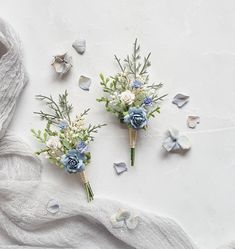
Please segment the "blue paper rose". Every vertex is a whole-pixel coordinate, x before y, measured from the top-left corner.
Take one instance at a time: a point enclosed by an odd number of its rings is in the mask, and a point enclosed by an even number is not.
[[[144,108],[138,108],[132,107],[134,108],[130,108],[127,115],[124,118],[124,122],[129,124],[135,129],[140,129],[147,125],[147,116],[146,112]]]
[[[73,150],[69,150],[67,154],[62,156],[61,161],[61,162],[64,166],[66,170],[70,173],[75,173],[83,171],[85,168],[85,166],[83,162],[84,158],[84,155],[80,153],[75,149],[71,149]]]

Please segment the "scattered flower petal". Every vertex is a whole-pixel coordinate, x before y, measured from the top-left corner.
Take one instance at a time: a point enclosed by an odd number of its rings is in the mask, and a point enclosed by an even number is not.
[[[62,55],[58,55],[54,56],[54,58],[51,65],[53,66],[55,70],[58,74],[63,75],[69,71],[71,69],[72,65],[72,57],[70,56],[66,53]]]
[[[128,228],[128,229],[132,230],[136,228],[138,226],[139,222],[139,217],[138,216],[134,216],[129,219],[125,220],[126,225]]]
[[[200,117],[198,116],[188,116],[187,123],[189,128],[195,128],[197,125],[198,124],[200,123]]]
[[[128,210],[120,209],[119,209],[116,215],[116,220],[118,221],[122,221],[130,218],[131,214]]]
[[[187,136],[183,135],[179,136],[177,143],[178,141],[178,144],[182,150],[189,150],[191,148],[191,144]]]
[[[82,90],[89,91],[89,90],[91,83],[91,79],[88,77],[82,75],[81,77],[80,75],[79,82],[79,86]]]
[[[76,53],[83,54],[85,52],[86,48],[86,40],[84,39],[78,39],[74,41],[72,45],[72,47],[78,52]]]
[[[190,97],[186,95],[182,94],[177,94],[173,99],[172,103],[175,104],[180,108],[186,104],[189,100]]]
[[[47,211],[53,214],[57,213],[58,212],[60,207],[57,201],[58,200],[52,199],[48,201],[46,209],[47,209]]]
[[[167,137],[163,143],[163,146],[168,152],[180,149],[180,145],[179,147],[178,143],[174,142],[172,138],[170,137],[168,137],[168,139]]]
[[[110,217],[110,221],[113,227],[116,228],[121,228],[126,226],[128,229],[132,230],[136,228],[138,226],[139,222],[139,216],[135,215],[137,214],[133,214],[129,211],[124,209],[119,209],[117,213],[114,214]]]
[[[168,130],[170,135],[173,140],[177,140],[179,136],[179,131],[177,129],[173,128],[169,128]]]
[[[163,143],[163,146],[168,152],[173,151],[183,151],[188,150],[191,148],[191,144],[189,140],[185,135],[181,135],[177,129],[169,129],[169,135],[165,140]]]
[[[118,163],[114,163],[114,167],[117,174],[119,175],[126,171],[127,171],[127,167],[126,163],[122,162]]]
[[[114,229],[115,228],[120,228],[124,226],[125,224],[124,220],[122,221],[117,221],[116,218],[116,214],[114,214],[110,217],[110,221]]]

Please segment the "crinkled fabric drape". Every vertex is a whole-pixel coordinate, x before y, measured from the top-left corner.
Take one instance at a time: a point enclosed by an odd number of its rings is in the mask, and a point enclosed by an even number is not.
[[[87,203],[82,194],[75,195],[49,183],[41,181],[41,162],[33,156],[30,148],[18,138],[6,131],[13,115],[17,100],[27,81],[27,78],[22,61],[22,54],[19,39],[10,26],[0,19],[0,248],[4,249],[55,248],[106,249],[129,249],[133,248],[146,249],[196,249],[196,247],[184,231],[173,220],[137,210],[119,202],[105,199],[97,198],[91,203]],[[110,222],[110,216],[120,208],[128,209],[139,213],[140,222],[136,230],[129,230],[125,227],[119,228],[113,228]],[[54,214],[47,211],[47,203],[52,199],[57,200],[60,207],[58,212]]]

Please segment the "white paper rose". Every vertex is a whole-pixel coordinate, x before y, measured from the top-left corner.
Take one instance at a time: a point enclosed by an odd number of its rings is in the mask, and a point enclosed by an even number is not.
[[[120,96],[121,101],[122,101],[128,105],[130,105],[134,102],[135,98],[135,93],[134,95],[131,91],[127,90],[123,92],[122,92]]]
[[[46,142],[46,146],[53,149],[56,149],[61,147],[61,143],[58,137],[52,137]]]

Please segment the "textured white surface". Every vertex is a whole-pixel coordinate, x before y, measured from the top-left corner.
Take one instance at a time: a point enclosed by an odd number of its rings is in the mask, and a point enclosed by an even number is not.
[[[97,195],[118,199],[147,210],[176,219],[192,237],[201,249],[211,249],[234,239],[235,229],[235,197],[235,158],[234,154],[235,142],[235,107],[234,102],[235,92],[234,81],[235,45],[234,41],[235,15],[235,4],[234,0],[218,1],[194,1],[188,0],[172,1],[168,0],[128,1],[62,1],[0,0],[0,16],[8,20],[20,34],[23,44],[30,81],[17,108],[17,112],[12,124],[12,129],[26,139],[33,147],[37,146],[28,130],[32,127],[39,127],[43,124],[31,113],[41,108],[41,104],[34,100],[34,94],[56,94],[68,88],[77,111],[89,107],[93,108],[88,119],[97,122],[105,122],[110,125],[99,133],[92,147],[93,159],[88,171],[91,183]],[[153,81],[165,83],[165,90],[169,95],[162,108],[162,114],[151,123],[148,133],[141,133],[142,140],[138,142],[136,166],[121,176],[116,176],[112,162],[129,160],[127,131],[109,114],[104,111],[103,106],[94,100],[101,95],[98,77],[99,72],[110,74],[119,70],[113,60],[113,53],[124,56],[129,52],[136,36],[141,43],[143,52],[152,51],[152,62],[151,77]],[[175,154],[166,155],[161,146],[165,130],[170,126],[175,126],[190,137],[193,145],[191,151],[184,156]],[[68,76],[63,80],[57,79],[50,64],[53,55],[68,51],[73,57],[74,66]],[[76,175],[69,178],[57,168],[47,165],[42,173],[44,178],[66,188],[80,187]],[[171,104],[171,98],[179,92],[191,95],[190,101],[182,110]],[[87,50],[83,56],[78,55],[72,47],[72,42],[79,37],[87,39]],[[89,76],[93,79],[90,92],[84,92],[78,86],[78,79],[81,74]],[[201,122],[194,131],[186,127],[186,120],[188,115],[200,115]]]

